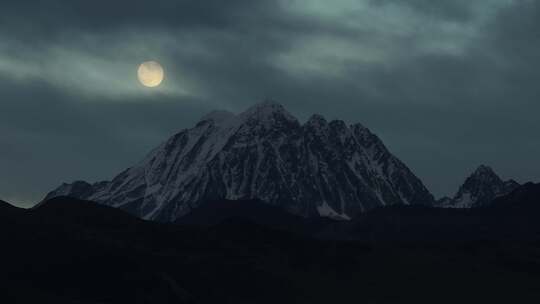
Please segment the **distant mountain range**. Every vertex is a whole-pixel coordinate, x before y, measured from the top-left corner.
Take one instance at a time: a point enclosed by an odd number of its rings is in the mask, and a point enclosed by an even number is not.
[[[399,205],[420,205],[447,208],[471,208],[485,206],[498,197],[511,192],[520,185],[513,180],[503,181],[490,167],[483,165],[470,175],[453,198],[446,197],[437,201],[410,169],[387,149],[379,137],[360,124],[347,125],[341,120],[328,121],[320,115],[313,115],[303,125],[278,103],[267,101],[256,105],[237,115],[224,111],[214,111],[205,116],[192,128],[183,130],[163,143],[136,165],[122,172],[111,180],[92,184],[82,181],[62,185],[47,195],[45,200],[60,196],[68,196],[122,209],[140,218],[168,222],[175,222],[205,202],[223,200],[256,200],[276,206],[302,217],[326,217],[334,219],[349,220],[377,207]]]
[[[381,140],[367,128],[359,124],[348,125],[339,120],[329,121],[319,115],[314,115],[303,125],[279,104],[267,101],[256,105],[237,115],[223,111],[213,112],[205,116],[192,128],[181,131],[158,147],[139,163],[116,176],[113,180],[91,184],[81,181],[63,185],[48,194],[45,200],[59,196],[69,196],[123,209],[141,218],[168,222],[172,222],[189,213],[203,202],[219,200],[257,199],[304,217],[328,217],[336,219],[350,219],[377,207],[395,205],[433,205],[435,200],[419,178],[402,162],[389,152]]]

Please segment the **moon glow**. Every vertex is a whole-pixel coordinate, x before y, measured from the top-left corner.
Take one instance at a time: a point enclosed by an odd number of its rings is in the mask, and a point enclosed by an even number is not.
[[[154,61],[148,61],[141,64],[138,69],[138,78],[142,85],[149,87],[156,87],[160,85],[163,80],[164,76],[164,71],[162,67],[158,62]]]

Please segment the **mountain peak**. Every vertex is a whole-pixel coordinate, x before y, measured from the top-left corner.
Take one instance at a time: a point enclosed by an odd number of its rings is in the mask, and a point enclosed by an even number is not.
[[[487,175],[485,174],[492,175],[496,175],[496,174],[493,169],[489,166],[485,165],[480,165],[475,171],[473,174],[474,175]]]
[[[368,129],[365,126],[360,123],[355,123],[351,125],[350,128],[354,130],[363,130]]]
[[[504,195],[509,193],[519,186],[519,184],[513,180],[503,181],[495,172],[491,167],[484,165],[480,165],[466,180],[455,196],[450,206],[458,208],[469,208],[479,206],[483,206],[490,203],[494,199],[499,196]]]
[[[116,176],[112,181],[94,184],[82,183],[61,186],[46,197],[71,196],[119,208],[143,218],[164,221],[175,221],[207,201],[222,200],[257,199],[276,206],[282,206],[290,212],[304,216],[352,218],[363,212],[385,205],[424,204],[433,204],[433,197],[418,178],[403,164],[387,150],[379,139],[365,129],[363,134],[356,134],[341,120],[327,122],[321,115],[313,115],[308,122],[312,124],[305,128],[280,104],[266,99],[237,115],[222,111],[216,111],[207,115],[195,127],[183,130],[152,151],[143,161]]]
[[[298,123],[297,119],[284,108],[283,105],[271,100],[266,100],[252,106],[243,112],[238,115],[241,121],[251,121],[255,120],[262,123],[267,124],[272,124],[278,121],[287,121],[291,122]]]
[[[499,175],[495,173],[495,171],[490,167],[486,165],[480,165],[467,179],[470,183],[468,184],[471,184],[473,180],[477,183],[490,184],[502,184],[503,182]]]
[[[342,120],[333,120],[328,124],[332,127],[337,129],[344,130],[348,129],[348,127],[346,123]]]

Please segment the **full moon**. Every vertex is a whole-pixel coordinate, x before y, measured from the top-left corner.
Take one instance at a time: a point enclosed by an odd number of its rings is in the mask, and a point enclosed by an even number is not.
[[[162,67],[158,62],[154,61],[148,61],[141,64],[138,69],[138,78],[141,83],[142,84],[147,87],[156,87],[160,85],[163,80],[164,76],[164,71]]]

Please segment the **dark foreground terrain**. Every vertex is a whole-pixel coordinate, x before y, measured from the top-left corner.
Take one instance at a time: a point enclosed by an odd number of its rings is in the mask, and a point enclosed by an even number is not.
[[[141,221],[119,210],[68,198],[53,199],[32,210],[17,209],[6,203],[0,203],[0,241],[2,245],[0,264],[1,303],[333,303],[540,303],[540,185],[526,184],[509,195],[498,199],[488,208],[465,210],[453,210],[418,207],[378,209],[353,222],[335,222],[328,220],[307,220],[293,216],[258,202],[210,202],[174,225]]]

